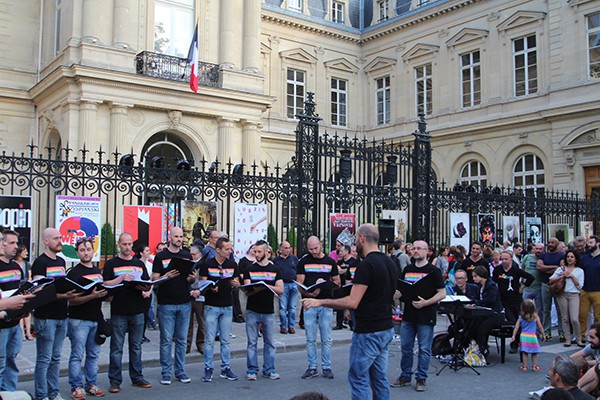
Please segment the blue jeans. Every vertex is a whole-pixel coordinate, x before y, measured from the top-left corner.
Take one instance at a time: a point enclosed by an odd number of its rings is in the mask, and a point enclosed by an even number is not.
[[[350,354],[348,377],[351,393],[352,400],[362,400],[371,398],[371,391],[373,400],[390,400],[390,393],[387,375],[388,363],[388,349],[393,336],[393,329],[371,333],[358,334],[353,333]]]
[[[160,332],[160,359],[161,373],[163,378],[170,379],[173,366],[176,378],[185,375],[185,371],[184,367],[185,363],[187,333],[189,322],[191,306],[189,302],[181,304],[174,305],[168,304],[159,304],[157,313],[158,317]],[[173,339],[175,340],[174,364],[171,356]]]
[[[68,324],[68,319],[61,320],[51,319],[40,319],[36,318],[34,321],[34,329],[36,336],[36,361],[34,373],[35,399],[55,398],[59,393],[59,378],[61,354],[64,340],[66,336]]]
[[[256,374],[259,370],[257,348],[259,323],[262,323],[262,330],[264,346],[263,351],[263,374],[269,374],[275,372],[275,356],[276,350],[273,341],[275,322],[274,314],[261,314],[247,309],[246,314],[246,330],[248,343],[247,346],[247,373],[252,373]]]
[[[415,338],[417,338],[419,347],[417,368],[415,374],[416,380],[423,380],[427,379],[427,374],[429,367],[433,337],[434,325],[419,324],[403,320],[401,328],[401,376],[411,381],[413,362],[413,351]]]
[[[214,353],[215,337],[218,329],[220,338],[221,370],[230,369],[230,336],[232,324],[232,307],[218,307],[205,304],[204,309],[205,327],[204,358],[204,365],[205,369],[214,369],[213,359]]]
[[[98,368],[98,358],[101,346],[96,343],[95,339],[98,323],[94,321],[75,319],[69,319],[68,326],[68,336],[71,342],[71,352],[68,365],[69,375],[69,383],[72,390],[78,387],[83,387],[83,378],[81,372],[81,365],[85,354],[84,374],[85,378],[85,388],[96,384]]]
[[[152,323],[156,322],[155,321],[155,296],[154,289],[151,293],[150,300],[150,305],[148,311],[148,321]]]
[[[294,328],[295,324],[296,313],[296,309],[298,301],[299,292],[295,283],[284,283],[284,292],[280,296],[279,304],[280,306],[279,312],[280,318],[280,327],[285,329],[286,328]]]
[[[332,328],[333,310],[325,307],[315,307],[304,311],[304,318],[306,338],[306,344],[308,359],[308,369],[317,369],[318,364],[317,355],[317,327],[319,331],[321,339],[321,359],[322,369],[331,369],[331,360],[332,340],[331,336]]]
[[[15,327],[0,329],[0,380],[1,378],[0,390],[5,391],[16,391],[18,380],[19,371],[16,363],[16,359],[22,347],[23,335],[18,323]]]
[[[552,327],[551,314],[552,304],[554,296],[550,292],[549,285],[544,283],[541,284],[542,288],[541,293],[543,311],[542,316],[542,322],[545,334],[551,334],[551,325]],[[562,317],[558,304],[554,298],[554,302],[556,309],[558,321],[558,327],[557,327],[559,335],[564,333],[562,327],[561,321]]]
[[[111,329],[110,352],[109,369],[108,373],[109,381],[120,385],[123,381],[122,374],[122,359],[125,334],[128,333],[129,365],[129,375],[133,384],[143,379],[142,370],[142,339],[144,327],[144,313],[129,315],[111,315]]]

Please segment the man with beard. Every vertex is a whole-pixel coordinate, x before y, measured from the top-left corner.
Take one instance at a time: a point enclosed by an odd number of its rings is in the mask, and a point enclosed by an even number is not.
[[[427,375],[431,354],[434,327],[436,323],[437,305],[446,295],[444,282],[440,270],[427,261],[428,244],[424,241],[420,240],[414,242],[413,250],[414,254],[414,263],[405,268],[401,275],[401,279],[411,283],[414,283],[421,279],[427,279],[422,289],[422,293],[435,293],[426,299],[422,295],[411,301],[401,298],[405,305],[401,330],[401,349],[402,353],[401,362],[401,374],[391,386],[395,387],[410,386],[414,356],[413,351],[415,338],[418,338],[419,349],[418,354],[418,363],[415,375],[417,391],[425,391]]]
[[[478,241],[474,241],[471,246],[471,251],[468,257],[463,260],[459,268],[465,270],[467,273],[467,283],[474,283],[472,273],[475,267],[479,265],[486,267],[489,273],[489,262],[484,259],[482,255],[483,248],[483,244]]]
[[[275,348],[273,339],[275,327],[274,306],[273,302],[274,298],[273,292],[264,286],[255,286],[248,293],[246,316],[246,330],[248,343],[247,348],[247,379],[254,382],[257,378],[258,368],[258,361],[257,346],[259,330],[259,324],[262,324],[262,331],[264,344],[263,349],[263,366],[262,373],[263,377],[273,380],[280,379],[280,375],[275,371]],[[284,287],[280,269],[270,262],[267,256],[267,243],[261,240],[254,245],[254,254],[256,261],[244,270],[244,285],[263,282],[272,287],[273,291],[279,295],[283,293]]]
[[[68,324],[67,313],[67,300],[76,296],[75,290],[65,293],[56,295],[57,300],[46,305],[36,308],[34,315],[34,324],[36,336],[36,362],[34,374],[35,388],[35,398],[40,399],[46,398],[51,399],[59,398],[59,381],[60,361],[63,344],[67,331]],[[48,228],[43,231],[42,237],[46,250],[34,262],[32,266],[32,276],[34,280],[42,277],[57,278],[66,276],[66,264],[64,259],[58,256],[62,249],[62,235],[56,228]]]
[[[392,306],[398,274],[397,268],[391,259],[378,250],[379,235],[377,227],[371,224],[363,224],[357,229],[356,236],[357,251],[365,257],[357,266],[350,295],[339,299],[303,299],[305,309],[324,306],[339,309],[355,309],[356,319],[350,352],[350,362],[348,376],[352,400],[359,400],[371,398],[376,399],[390,399],[390,393],[387,376],[388,362],[388,348],[393,336]]]
[[[109,393],[120,393],[120,386],[123,380],[121,371],[124,340],[127,332],[129,336],[129,375],[133,386],[144,388],[152,388],[151,384],[144,379],[142,372],[142,341],[144,326],[144,302],[143,291],[149,290],[149,286],[127,285],[114,290],[111,305],[111,332],[109,370],[108,375],[110,384]],[[133,239],[131,234],[124,232],[119,236],[117,244],[119,249],[118,255],[106,262],[103,271],[103,278],[106,284],[115,284],[125,281],[131,280],[136,277],[145,280],[149,279],[145,264],[139,259],[133,257]]]
[[[585,337],[584,333],[586,329],[589,311],[593,306],[595,324],[600,322],[600,236],[593,235],[588,238],[587,245],[588,252],[582,255],[581,259],[583,261],[581,266],[585,274],[584,284],[580,294],[580,304],[579,315],[580,327],[582,334],[582,341]]]
[[[18,319],[13,321],[0,321],[0,390],[5,391],[15,391],[17,386],[19,371],[16,362],[17,356],[21,350],[23,338]],[[4,250],[0,256],[0,291],[11,291],[19,288],[21,280],[25,279],[20,266],[12,260],[16,256],[18,245],[18,233],[11,230],[3,230],[3,241],[0,245]]]
[[[585,392],[593,394],[597,392],[600,385],[600,373],[599,369],[600,357],[600,324],[596,323],[590,327],[588,334],[588,345],[581,350],[571,355],[571,358],[576,359],[576,360],[581,358],[585,359],[591,357],[594,359],[591,361],[587,361],[589,368],[585,374],[578,381],[578,387]]]
[[[553,296],[550,292],[549,283],[549,278],[559,266],[564,257],[564,253],[558,251],[559,242],[557,238],[553,237],[548,240],[547,251],[539,256],[537,267],[538,271],[540,271],[539,278],[541,282],[542,306],[542,321],[545,334],[545,340],[548,341],[552,339],[551,330],[551,312]],[[558,326],[559,335],[559,339],[562,343],[566,340],[560,322]],[[558,321],[561,321],[561,316],[560,309],[555,300],[556,312],[557,310]],[[586,324],[584,324],[582,329],[585,329]]]
[[[101,345],[95,339],[99,321],[102,316],[101,308],[102,300],[107,296],[107,290],[96,287],[91,293],[70,299],[68,310],[69,317],[68,330],[68,336],[71,342],[71,352],[68,365],[69,373],[69,382],[72,392],[72,399],[85,399],[87,394],[100,397],[104,395],[104,391],[97,386],[98,358]],[[102,277],[100,269],[92,264],[92,259],[94,254],[93,239],[84,238],[77,241],[75,247],[80,263],[69,270],[66,277],[83,286],[91,281],[102,282]],[[85,355],[85,365],[83,370],[85,375],[85,393],[83,389],[84,385],[82,373],[82,363]]]
[[[306,309],[304,316],[308,362],[308,368],[300,378],[308,379],[318,376],[317,341],[317,329],[321,335],[321,360],[323,377],[333,380],[334,376],[331,368],[332,330],[332,310],[322,306]],[[308,254],[303,257],[298,264],[297,277],[297,282],[308,287],[323,281],[330,281],[339,287],[340,283],[336,262],[322,252],[322,243],[316,236],[310,236],[307,241]],[[331,298],[331,291],[317,289],[312,292],[303,291],[301,296],[322,299]]]

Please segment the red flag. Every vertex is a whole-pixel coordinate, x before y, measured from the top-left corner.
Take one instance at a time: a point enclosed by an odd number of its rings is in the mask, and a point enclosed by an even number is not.
[[[196,24],[192,41],[189,49],[187,61],[191,67],[190,80],[190,89],[195,92],[199,91],[198,90],[198,24]]]

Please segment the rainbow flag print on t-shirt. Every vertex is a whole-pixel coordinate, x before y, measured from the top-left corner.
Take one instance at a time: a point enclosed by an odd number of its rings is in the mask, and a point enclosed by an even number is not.
[[[87,275],[84,275],[83,278],[87,279],[94,282],[103,282],[103,279],[101,274],[91,274]]]
[[[326,264],[306,264],[304,269],[306,273],[331,273],[332,269],[332,265]]]
[[[0,272],[0,283],[4,283],[16,281],[20,281],[21,279],[21,275],[20,271],[16,270],[7,270],[9,271],[4,271]]]
[[[208,276],[212,278],[232,278],[235,270],[232,268],[221,268],[223,269],[215,268],[208,268]]]
[[[253,272],[249,272],[250,278],[252,282],[257,282],[262,281],[267,282],[271,282],[275,281],[276,275],[277,274],[273,272],[259,271],[255,271]]]
[[[137,274],[141,276],[142,270],[140,267],[135,266],[120,266],[122,267],[118,267],[114,268],[114,273],[115,277],[126,274],[135,275]]]
[[[164,259],[162,260],[163,268],[164,269],[166,269],[168,266],[171,260],[172,259]]]
[[[66,276],[65,269],[65,267],[61,266],[52,266],[46,268],[46,276],[49,277],[53,278],[62,277]]]
[[[428,275],[427,273],[415,272],[407,272],[405,275],[404,280],[411,283],[414,283],[426,276]]]
[[[349,270],[351,278],[352,279],[354,279],[354,277],[357,267],[350,267]]]

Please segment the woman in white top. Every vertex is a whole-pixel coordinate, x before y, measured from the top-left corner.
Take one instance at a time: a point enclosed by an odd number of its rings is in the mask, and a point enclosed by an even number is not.
[[[549,283],[553,283],[560,279],[565,279],[565,287],[564,292],[556,297],[562,316],[562,326],[566,336],[567,340],[563,346],[567,347],[571,346],[572,337],[569,333],[572,327],[578,347],[584,347],[580,337],[579,308],[580,301],[579,294],[584,282],[584,271],[579,267],[581,259],[578,253],[574,251],[570,250],[565,253],[564,259],[551,277]]]

